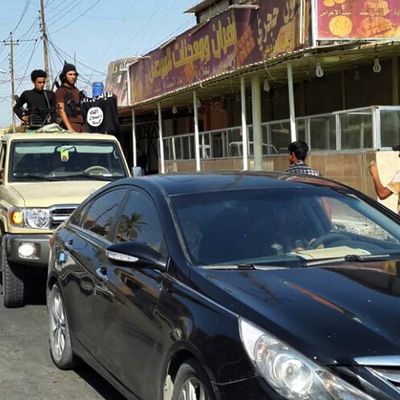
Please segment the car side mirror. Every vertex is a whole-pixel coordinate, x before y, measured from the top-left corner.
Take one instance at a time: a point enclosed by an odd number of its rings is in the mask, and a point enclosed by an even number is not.
[[[147,244],[140,242],[130,241],[110,245],[106,250],[107,257],[111,260],[118,263],[126,263],[137,268],[151,268],[163,271],[167,271],[168,258],[162,255]]]

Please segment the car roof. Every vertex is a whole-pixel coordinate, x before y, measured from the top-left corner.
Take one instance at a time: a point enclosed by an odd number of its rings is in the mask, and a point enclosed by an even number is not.
[[[224,191],[254,189],[263,189],[304,188],[312,186],[351,189],[344,185],[324,178],[313,176],[268,172],[256,173],[258,172],[214,172],[210,173],[167,174],[133,178],[128,178],[124,180],[142,187],[145,189],[159,189],[169,196],[197,193],[203,193],[217,191]]]
[[[101,134],[79,133],[16,133],[6,134],[0,139],[8,142],[16,140],[60,140],[67,139],[82,140],[111,141],[118,141],[115,137],[111,135]]]

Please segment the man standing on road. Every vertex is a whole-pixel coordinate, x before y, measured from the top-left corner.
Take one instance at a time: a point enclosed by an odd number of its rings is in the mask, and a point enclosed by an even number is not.
[[[370,173],[372,177],[376,193],[379,199],[383,200],[394,194],[399,196],[398,205],[398,212],[400,215],[400,170],[396,172],[390,183],[386,186],[383,186],[380,179],[378,169],[375,161],[371,161],[369,168]],[[394,151],[400,151],[400,144],[392,147]],[[400,152],[399,155],[400,158]]]
[[[290,165],[284,172],[294,174],[301,174],[317,176],[321,176],[319,171],[309,166],[304,162],[309,152],[309,148],[307,144],[303,141],[297,140],[299,141],[292,142],[288,147],[289,153],[289,157],[288,157]]]
[[[13,109],[14,112],[23,123],[25,125],[27,125],[29,129],[37,129],[42,127],[45,125],[55,122],[55,96],[53,92],[45,89],[44,88],[47,76],[47,72],[40,70],[33,70],[31,74],[31,80],[34,85],[34,88],[30,90],[24,91],[18,99]],[[23,108],[26,104],[27,108]]]
[[[60,79],[62,84],[57,90],[55,94],[58,113],[62,121],[62,127],[72,132],[82,132],[84,121],[81,111],[80,100],[81,102],[81,94],[75,85],[77,80],[78,74],[75,66],[72,64],[65,63],[62,71],[60,75]]]

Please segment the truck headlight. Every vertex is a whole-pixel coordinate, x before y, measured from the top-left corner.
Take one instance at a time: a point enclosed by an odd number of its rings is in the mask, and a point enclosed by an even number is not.
[[[47,209],[42,209],[38,208],[32,209],[24,209],[12,208],[9,213],[10,222],[14,225],[19,226],[26,228],[39,229],[49,229],[50,225],[50,211]]]
[[[48,229],[50,224],[50,212],[46,209],[26,209],[24,213],[24,220],[27,227],[33,228],[44,229]]]
[[[259,328],[248,321],[240,318],[239,327],[241,339],[246,351],[257,371],[275,391],[286,399],[295,400],[313,399],[324,400],[337,400],[341,399],[352,400],[373,400],[373,398],[363,393],[326,369],[315,363],[275,337]]]

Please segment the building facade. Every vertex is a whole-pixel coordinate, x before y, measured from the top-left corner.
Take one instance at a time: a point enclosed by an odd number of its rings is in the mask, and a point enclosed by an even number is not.
[[[122,139],[129,150],[131,163],[143,166],[148,173],[156,172],[230,169],[283,170],[287,165],[287,145],[297,138],[308,141],[311,148],[309,163],[324,175],[351,185],[369,194],[374,194],[367,167],[371,160],[376,160],[383,175],[381,180],[389,179],[397,162],[397,155],[390,151],[392,145],[400,143],[400,109],[399,104],[400,6],[396,0],[365,1],[361,0],[227,0],[215,1],[205,0],[187,11],[196,13],[197,25],[177,37],[172,37],[160,47],[143,56],[127,62],[118,81],[125,95],[119,98],[121,120],[123,124]],[[109,83],[107,89],[113,91],[115,85]],[[395,209],[390,199],[386,204]]]

